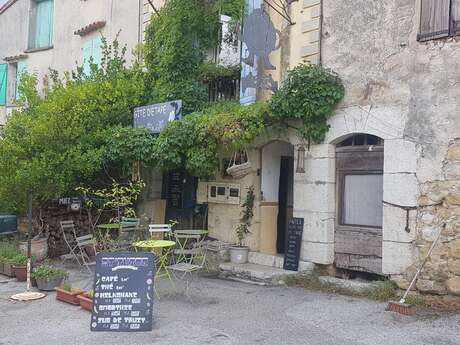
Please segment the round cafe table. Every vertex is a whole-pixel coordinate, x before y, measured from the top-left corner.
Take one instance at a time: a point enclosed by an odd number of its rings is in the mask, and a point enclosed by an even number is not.
[[[133,242],[133,246],[137,249],[141,249],[150,251],[154,253],[156,257],[156,266],[155,278],[167,277],[173,287],[175,286],[174,282],[167,268],[168,258],[171,249],[176,243],[175,241],[165,240],[145,240],[141,241]],[[161,297],[159,295],[155,287],[155,293],[158,299]]]

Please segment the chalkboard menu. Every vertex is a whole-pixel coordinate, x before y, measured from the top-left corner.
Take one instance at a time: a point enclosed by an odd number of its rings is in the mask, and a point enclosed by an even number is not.
[[[153,253],[99,253],[96,257],[96,268],[94,286],[93,308],[91,320],[91,331],[112,331],[121,332],[152,331],[153,289],[155,269],[155,262]]]
[[[177,100],[175,101],[155,104],[139,107],[134,108],[134,127],[141,127],[146,128],[152,133],[159,133],[161,129],[165,127],[169,121],[178,120],[182,117],[182,100]]]
[[[183,181],[184,176],[181,171],[170,171],[169,174],[168,186],[167,197],[167,207],[174,208],[182,208],[182,203]]]
[[[291,218],[288,224],[287,239],[287,243],[286,252],[284,258],[284,263],[283,268],[286,270],[297,271],[298,269],[300,254],[301,245],[304,222],[304,218]]]

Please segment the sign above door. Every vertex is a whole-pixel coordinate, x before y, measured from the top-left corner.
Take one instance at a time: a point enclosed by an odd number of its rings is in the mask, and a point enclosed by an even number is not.
[[[168,102],[155,104],[139,107],[134,108],[133,122],[135,128],[147,128],[150,132],[154,134],[158,133],[166,126],[168,122],[181,119],[182,115],[182,100],[176,100]]]

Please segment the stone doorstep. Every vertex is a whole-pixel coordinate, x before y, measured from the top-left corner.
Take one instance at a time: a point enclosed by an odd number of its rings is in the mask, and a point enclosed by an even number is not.
[[[255,264],[251,263],[241,264],[225,263],[221,263],[219,266],[221,272],[220,276],[223,278],[237,278],[237,280],[244,282],[257,282],[262,283],[265,285],[280,285],[283,277],[290,275],[294,275],[298,272],[284,270],[279,268],[262,265]]]
[[[280,254],[274,255],[257,252],[250,251],[248,255],[248,262],[254,264],[272,267],[278,268],[282,269],[284,264],[284,255]],[[314,269],[315,265],[314,263],[310,262],[303,261],[299,261],[299,267],[298,272],[310,272]]]

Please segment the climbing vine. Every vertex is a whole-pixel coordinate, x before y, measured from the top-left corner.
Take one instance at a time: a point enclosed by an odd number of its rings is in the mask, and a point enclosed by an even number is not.
[[[245,238],[250,232],[250,228],[252,223],[252,219],[254,215],[254,210],[253,212],[255,197],[254,186],[250,186],[248,189],[245,200],[242,205],[243,210],[242,211],[242,216],[239,224],[236,229],[236,231],[239,247],[243,246],[243,242]]]
[[[344,95],[344,87],[339,77],[333,72],[320,66],[314,65],[299,65],[288,72],[288,75],[281,87],[273,96],[269,103],[269,109],[275,122],[282,126],[290,126],[290,122],[294,119],[301,120],[301,126],[296,128],[302,138],[308,141],[308,143],[317,143],[323,141],[329,128],[327,120],[332,114],[333,110]]]

